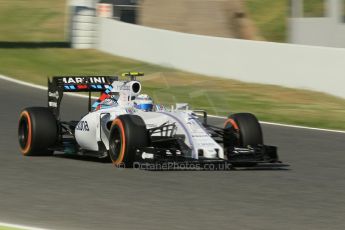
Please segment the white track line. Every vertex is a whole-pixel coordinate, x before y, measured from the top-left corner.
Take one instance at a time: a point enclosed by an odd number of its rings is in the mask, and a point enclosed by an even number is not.
[[[13,224],[2,222],[0,222],[0,227],[16,228],[22,230],[49,230],[47,229],[46,229],[34,227],[22,225]]]
[[[8,81],[25,86],[42,90],[47,90],[48,88],[44,86],[39,85],[15,79],[8,77],[5,76],[0,74],[0,79]],[[77,97],[85,98],[89,98],[87,97],[89,96],[80,94],[74,93],[66,93],[66,95]],[[97,99],[97,97],[92,97],[93,99]]]
[[[345,134],[345,131],[340,130],[326,129],[310,127],[295,125],[291,125],[279,123],[275,123],[269,122],[260,121],[260,123],[269,125],[276,126],[286,127],[293,128],[304,129],[320,131],[328,132],[339,133]]]
[[[341,133],[345,134],[345,131],[339,130],[326,129],[310,127],[305,126],[293,125],[279,123],[275,123],[271,122],[260,121],[261,124],[265,124],[275,126],[287,127],[292,128],[304,129],[320,131],[329,132],[337,133]],[[207,115],[210,117],[225,119],[228,117],[212,115]]]
[[[12,82],[18,84],[30,87],[39,89],[43,90],[47,90],[47,87],[42,86],[35,84],[30,83],[23,81],[15,79],[1,75],[0,74],[0,79]]]
[[[292,125],[287,124],[277,123],[270,122],[260,121],[260,123],[269,125],[285,127],[293,128],[304,129],[320,131],[337,133],[341,133],[345,134],[345,131],[328,129],[317,128],[304,126]],[[42,86],[15,79],[1,75],[0,74],[0,79],[12,82],[18,84],[30,87],[35,88],[42,90],[47,90],[47,87]],[[89,96],[72,93],[67,93],[68,95],[78,97],[86,98]],[[221,116],[211,115],[207,115],[210,117],[219,118],[225,119],[227,117]],[[92,97],[93,99],[97,99],[96,97]]]

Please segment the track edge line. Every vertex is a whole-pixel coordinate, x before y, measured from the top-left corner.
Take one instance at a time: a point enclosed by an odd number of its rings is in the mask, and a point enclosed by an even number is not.
[[[23,230],[49,230],[45,228],[41,228],[24,225],[14,224],[4,222],[0,222],[0,227],[4,227],[15,228]]]

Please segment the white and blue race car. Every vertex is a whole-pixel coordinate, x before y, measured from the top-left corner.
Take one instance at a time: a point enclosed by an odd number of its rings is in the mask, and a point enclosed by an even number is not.
[[[130,72],[123,75],[126,79],[122,80],[118,77],[106,76],[65,76],[53,77],[48,84],[48,107],[32,107],[24,109],[20,115],[18,132],[20,151],[26,156],[58,153],[84,155],[105,158],[109,157],[113,164],[119,167],[137,167],[146,166],[152,169],[167,169],[189,165],[196,165],[201,168],[207,164],[219,166],[225,165],[233,167],[240,166],[256,166],[262,164],[276,166],[281,166],[277,153],[277,147],[264,145],[261,127],[256,117],[249,113],[232,114],[225,121],[224,127],[218,127],[208,124],[206,111],[188,109],[188,104],[178,104],[170,109],[160,105],[154,105],[148,109],[139,109],[135,104],[136,97],[141,93],[141,84],[136,78],[144,74]],[[61,121],[60,116],[60,106],[64,92],[89,92],[89,112],[78,121]],[[102,92],[100,97],[92,106],[91,99],[91,92]]]

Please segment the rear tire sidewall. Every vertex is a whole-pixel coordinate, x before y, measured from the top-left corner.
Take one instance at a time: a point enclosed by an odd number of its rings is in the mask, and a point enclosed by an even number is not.
[[[55,117],[49,108],[43,107],[31,107],[23,110],[20,115],[18,129],[18,133],[19,145],[21,153],[26,156],[47,155],[51,155],[53,151],[47,150],[55,145],[58,139],[58,127],[57,122]]]

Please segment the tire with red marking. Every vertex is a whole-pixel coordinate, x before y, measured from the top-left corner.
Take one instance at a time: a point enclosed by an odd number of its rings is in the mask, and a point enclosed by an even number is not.
[[[118,116],[112,123],[110,131],[109,144],[109,156],[114,165],[123,167],[132,168],[135,160],[135,156],[137,148],[144,147],[148,146],[149,142],[149,136],[146,127],[145,123],[142,118],[136,115],[131,115],[127,114]]]
[[[261,126],[257,118],[253,114],[249,113],[239,113],[233,114],[226,120],[224,127],[225,132],[224,139],[224,144],[227,148],[231,144],[236,147],[242,147],[262,145],[263,143],[263,138]]]
[[[49,108],[43,107],[31,107],[23,110],[20,115],[18,127],[18,133],[19,147],[22,154],[26,156],[47,155],[52,154],[52,151],[48,149],[52,147],[56,144],[58,138],[58,127],[57,122],[53,114]]]

